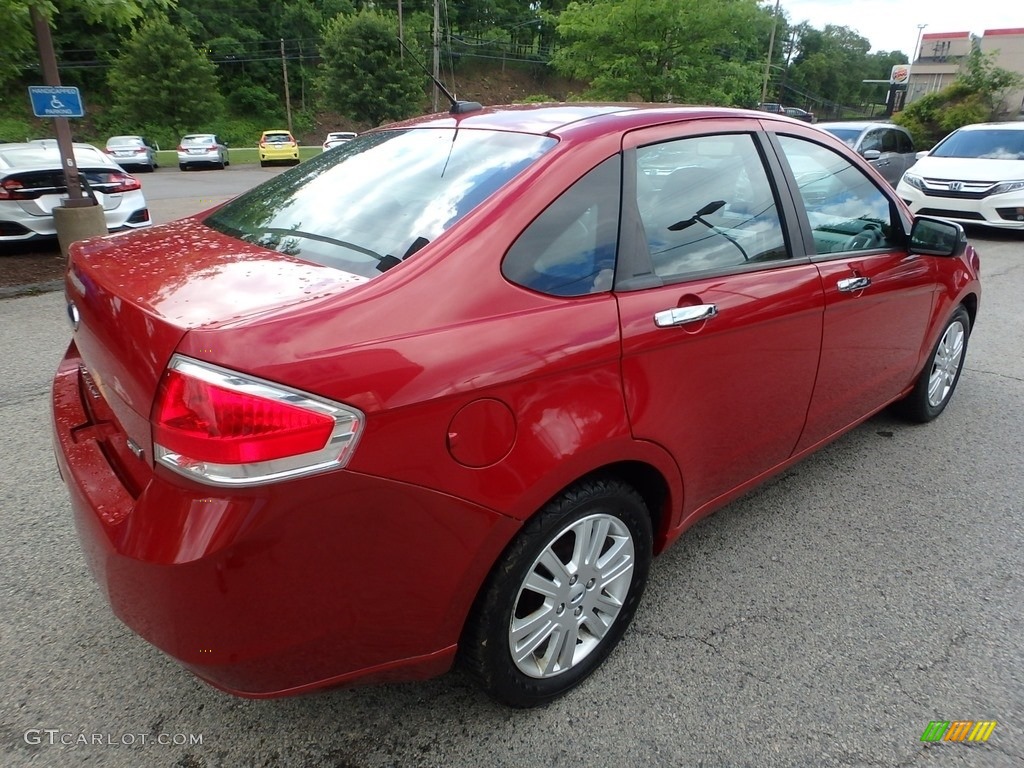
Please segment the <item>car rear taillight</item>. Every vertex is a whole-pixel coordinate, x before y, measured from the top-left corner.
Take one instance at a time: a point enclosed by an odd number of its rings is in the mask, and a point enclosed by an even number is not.
[[[179,144],[176,149],[176,151],[181,152],[186,152],[187,150],[184,146]]]
[[[38,191],[25,188],[24,182],[16,178],[8,178],[0,182],[0,200],[27,200],[34,199],[40,195]]]
[[[118,193],[138,190],[142,188],[141,182],[132,175],[121,173],[112,173],[109,178],[109,183],[114,186],[105,187],[105,191],[112,193]]]
[[[192,479],[219,485],[254,485],[344,466],[353,451],[363,423],[363,415],[353,408],[272,383],[175,354],[161,381],[151,417],[156,461]]]
[[[259,147],[262,148],[266,148],[267,144],[265,141],[260,141],[259,143]]]

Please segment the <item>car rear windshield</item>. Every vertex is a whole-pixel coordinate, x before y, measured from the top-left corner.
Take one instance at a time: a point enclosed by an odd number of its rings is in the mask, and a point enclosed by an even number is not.
[[[187,136],[183,138],[181,143],[185,146],[190,145],[210,145],[215,143],[213,136],[206,136],[201,135],[197,136]]]
[[[266,182],[224,206],[204,220],[209,227],[251,243],[368,278],[380,275],[436,238],[557,143],[553,138],[526,134],[463,129],[409,129],[365,134]]]
[[[120,146],[139,146],[143,144],[142,140],[137,137],[131,137],[128,136],[124,137],[112,137],[107,142],[107,147]]]
[[[274,143],[289,142],[293,140],[290,134],[286,133],[269,133],[264,135],[264,141]]]
[[[950,135],[928,154],[934,157],[1018,160],[1024,159],[1024,130],[995,129],[983,130],[958,131]]]

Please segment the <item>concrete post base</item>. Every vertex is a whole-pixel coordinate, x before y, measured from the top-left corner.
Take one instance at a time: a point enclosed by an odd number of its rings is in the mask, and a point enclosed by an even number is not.
[[[63,256],[67,259],[69,246],[74,242],[94,236],[107,234],[107,230],[103,208],[99,205],[91,205],[83,207],[73,207],[59,206],[53,209],[56,231]]]

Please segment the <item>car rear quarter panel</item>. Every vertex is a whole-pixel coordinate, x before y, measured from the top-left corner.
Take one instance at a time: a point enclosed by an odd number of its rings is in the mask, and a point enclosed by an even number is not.
[[[572,299],[547,297],[507,283],[497,267],[508,245],[557,194],[619,148],[618,133],[582,142],[564,142],[510,185],[502,201],[488,201],[406,263],[332,303],[269,314],[262,321],[189,332],[178,351],[354,405],[367,414],[366,430],[349,468],[417,484],[479,503],[521,520],[528,517],[555,493],[589,471],[619,460],[653,463],[671,488],[679,489],[678,470],[662,450],[632,439],[622,397],[618,312],[611,293]],[[450,453],[451,429],[452,419],[465,405],[487,397],[505,403],[516,418],[515,436],[505,455],[487,466],[465,466]],[[543,171],[553,161],[562,169],[554,182]]]

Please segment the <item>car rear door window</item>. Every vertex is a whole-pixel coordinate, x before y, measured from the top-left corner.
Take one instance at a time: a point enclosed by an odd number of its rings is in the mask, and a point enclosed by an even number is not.
[[[913,142],[908,134],[901,130],[896,130],[897,150],[900,154],[910,154],[914,152]]]
[[[762,161],[751,135],[747,133],[692,137],[641,147],[636,150],[636,202],[649,250],[653,272],[664,282],[680,280],[695,274],[739,268],[752,263],[787,259],[789,255],[775,198]]]

